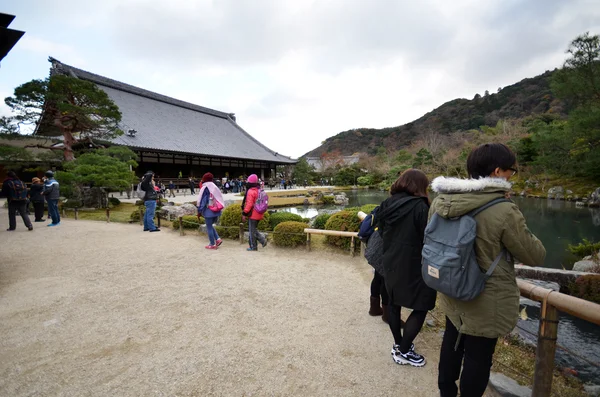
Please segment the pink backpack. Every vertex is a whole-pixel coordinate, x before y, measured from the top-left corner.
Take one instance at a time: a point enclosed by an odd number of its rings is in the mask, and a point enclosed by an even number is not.
[[[259,191],[257,199],[254,205],[254,209],[257,213],[262,214],[263,214],[267,211],[268,207],[268,196],[264,190],[263,189],[259,189]]]

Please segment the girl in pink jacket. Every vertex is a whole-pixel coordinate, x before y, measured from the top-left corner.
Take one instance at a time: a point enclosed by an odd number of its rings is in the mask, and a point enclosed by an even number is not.
[[[247,180],[247,191],[242,203],[242,213],[244,222],[249,217],[249,247],[246,251],[257,251],[257,239],[261,244],[264,248],[267,244],[266,237],[258,231],[258,222],[263,219],[264,214],[252,210],[259,194],[259,182],[256,174],[251,174]]]

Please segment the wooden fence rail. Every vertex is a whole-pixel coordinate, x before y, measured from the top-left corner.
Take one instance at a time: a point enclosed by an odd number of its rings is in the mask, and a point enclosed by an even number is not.
[[[350,251],[350,255],[355,256],[355,240],[358,236],[358,232],[339,231],[331,230],[326,230],[305,228],[303,232],[307,234],[306,246],[308,251],[312,250],[311,249],[311,234],[324,235],[344,237],[351,237]],[[365,245],[361,242],[361,254],[364,254]]]
[[[538,342],[536,350],[536,355],[532,397],[545,397],[550,395],[553,375],[558,326],[558,314],[559,310],[600,326],[600,305],[555,291],[537,286],[519,279],[516,280],[522,296],[537,301],[541,302],[540,320],[538,334]]]

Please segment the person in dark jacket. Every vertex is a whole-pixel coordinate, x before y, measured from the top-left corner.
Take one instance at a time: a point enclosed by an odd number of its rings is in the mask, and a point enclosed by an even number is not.
[[[16,228],[16,212],[18,211],[25,225],[29,231],[34,230],[27,211],[27,190],[25,185],[17,176],[13,171],[8,171],[7,176],[2,185],[2,192],[7,198],[8,203],[9,225],[9,229],[6,231],[14,231]]]
[[[196,194],[195,193],[195,185],[196,183],[192,177],[189,177],[188,182],[189,187],[192,195]]]
[[[383,267],[385,271],[385,283],[389,298],[389,314],[388,319],[394,342],[391,352],[394,361],[398,364],[407,364],[418,367],[424,366],[426,361],[423,356],[415,352],[413,342],[421,329],[428,311],[434,308],[436,299],[436,292],[425,284],[421,274],[421,251],[423,246],[424,232],[428,220],[429,200],[427,196],[428,178],[421,170],[410,169],[403,172],[390,189],[391,196],[383,202],[377,215],[377,223],[383,239]],[[403,334],[401,330],[401,307],[413,309],[405,322]]]
[[[49,170],[45,172],[44,183],[44,189],[42,193],[45,197],[48,204],[48,214],[52,221],[53,222],[47,226],[58,226],[60,223],[60,215],[58,207],[58,203],[60,196],[60,189],[59,184],[54,177],[54,172]]]
[[[144,201],[146,209],[144,216],[144,231],[157,232],[161,230],[154,225],[154,219],[158,197],[158,194],[155,188],[154,175],[153,171],[148,171],[143,177],[141,185],[142,190],[145,191]]]
[[[44,214],[44,200],[43,191],[44,187],[42,183],[41,179],[36,177],[32,179],[32,183],[29,194],[31,203],[33,204],[35,217],[35,222],[44,222],[43,216]]]

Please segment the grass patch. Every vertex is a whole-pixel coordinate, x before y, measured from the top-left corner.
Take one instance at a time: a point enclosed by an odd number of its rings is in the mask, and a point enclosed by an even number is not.
[[[110,209],[110,222],[130,223],[130,216],[133,211],[139,211],[140,208],[131,203],[122,203]],[[106,209],[88,210],[79,210],[78,212],[78,220],[84,220],[101,221],[106,222]],[[171,222],[161,218],[161,227],[171,227]],[[74,210],[66,210],[66,218],[74,219]]]

